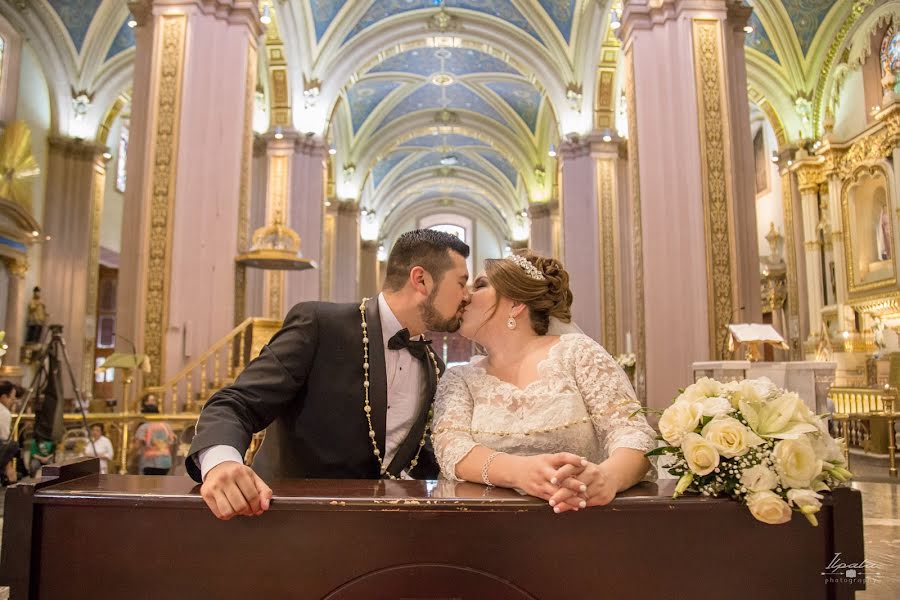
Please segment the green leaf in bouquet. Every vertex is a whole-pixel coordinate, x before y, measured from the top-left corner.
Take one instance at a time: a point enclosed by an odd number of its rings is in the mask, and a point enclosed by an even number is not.
[[[679,451],[679,447],[669,446],[664,446],[652,450],[645,453],[645,457],[657,456],[667,454],[674,454]]]

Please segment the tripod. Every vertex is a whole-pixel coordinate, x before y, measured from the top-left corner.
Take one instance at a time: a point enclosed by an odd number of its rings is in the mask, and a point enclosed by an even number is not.
[[[51,324],[42,339],[42,345],[35,361],[36,367],[35,376],[25,395],[15,423],[10,432],[10,438],[18,430],[23,415],[34,397],[43,395],[44,401],[39,411],[35,411],[35,421],[34,432],[35,438],[50,440],[56,442],[64,435],[62,414],[64,398],[61,368],[64,366],[69,378],[82,419],[83,424],[95,456],[97,452],[94,441],[91,437],[82,395],[77,385],[68,354],[65,341],[62,335],[63,325]],[[45,418],[49,416],[49,424]]]

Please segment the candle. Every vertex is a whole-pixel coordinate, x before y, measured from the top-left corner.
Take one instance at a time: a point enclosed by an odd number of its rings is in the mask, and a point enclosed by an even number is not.
[[[626,336],[626,353],[630,354],[631,352],[632,354],[632,344],[631,333],[627,331]]]

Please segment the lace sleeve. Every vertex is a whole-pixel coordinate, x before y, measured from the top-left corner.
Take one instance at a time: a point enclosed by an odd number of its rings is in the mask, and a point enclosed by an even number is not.
[[[433,432],[433,442],[435,454],[443,475],[452,480],[461,481],[455,471],[457,463],[465,457],[477,444],[471,436],[471,425],[473,401],[462,375],[461,368],[457,367],[447,371],[440,381],[435,396]]]
[[[656,447],[656,434],[642,413],[634,414],[641,406],[627,377],[607,352],[588,336],[579,336],[574,353],[575,380],[589,412],[597,435],[608,457],[620,447],[630,448],[646,452]]]

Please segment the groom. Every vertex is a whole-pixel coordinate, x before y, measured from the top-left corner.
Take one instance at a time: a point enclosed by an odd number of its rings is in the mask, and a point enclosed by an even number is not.
[[[267,510],[272,493],[263,478],[394,478],[405,472],[414,478],[436,478],[439,470],[425,435],[438,375],[445,368],[436,351],[419,338],[424,331],[456,331],[469,296],[467,287],[469,247],[455,236],[434,230],[416,230],[402,234],[390,252],[382,294],[363,305],[305,302],[293,306],[281,329],[231,385],[215,393],[204,406],[185,466],[193,479],[203,482],[200,493],[216,517],[226,520],[238,515],[257,515]],[[254,459],[253,470],[241,461],[253,433],[268,428],[265,441]]]

